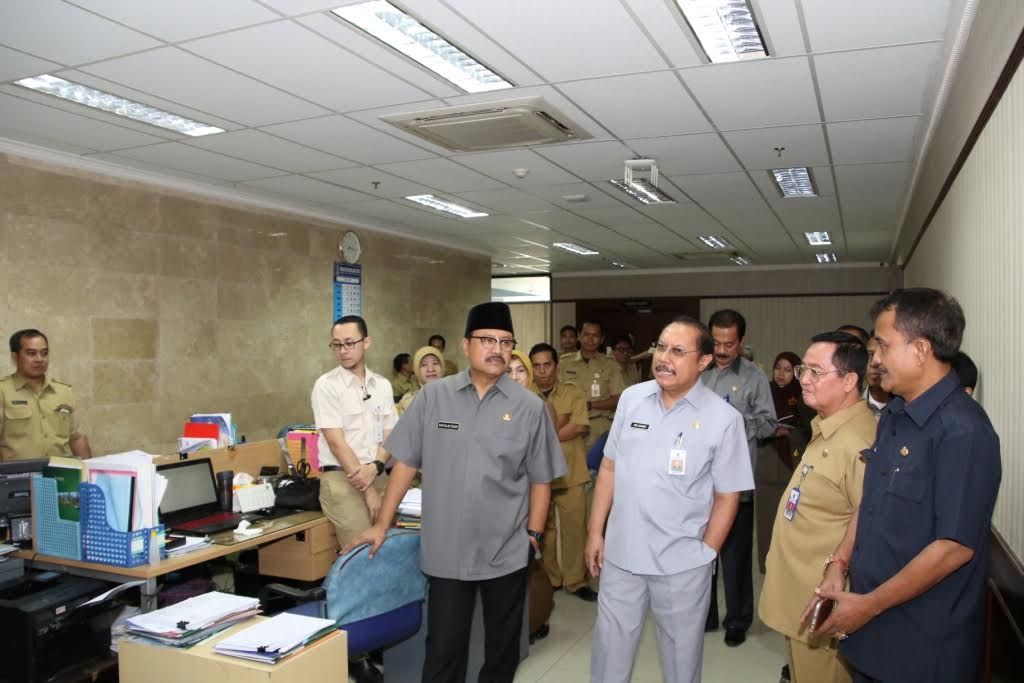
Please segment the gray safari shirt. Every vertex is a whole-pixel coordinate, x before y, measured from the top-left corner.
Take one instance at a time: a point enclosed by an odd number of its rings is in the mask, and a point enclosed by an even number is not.
[[[726,401],[743,416],[751,464],[753,468],[757,452],[756,440],[770,437],[777,429],[777,418],[767,376],[753,363],[739,356],[734,363],[724,370],[713,363],[702,375],[704,385]]]
[[[554,427],[541,399],[503,374],[481,401],[467,370],[424,386],[399,420],[383,447],[399,461],[422,470],[422,525],[421,568],[428,576],[473,581],[501,577],[526,567],[529,555],[529,542],[526,530],[531,484],[546,483],[567,473],[566,463]]]

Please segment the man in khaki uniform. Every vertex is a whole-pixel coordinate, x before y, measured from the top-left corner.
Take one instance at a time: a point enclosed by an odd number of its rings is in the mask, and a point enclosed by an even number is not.
[[[563,357],[559,363],[558,378],[560,382],[574,385],[580,389],[586,398],[590,430],[584,441],[585,448],[589,449],[598,438],[610,429],[613,415],[621,393],[625,388],[621,370],[615,360],[600,352],[605,336],[600,322],[584,322],[580,329],[580,351]]]
[[[16,369],[14,373],[0,380],[0,461],[5,461],[73,455],[80,458],[92,457],[88,439],[78,431],[75,399],[70,386],[47,377],[49,356],[48,339],[42,332],[34,329],[17,331],[10,339],[11,358]]]
[[[822,578],[824,564],[829,562],[861,500],[865,469],[860,453],[874,443],[877,422],[859,392],[867,361],[867,350],[857,337],[843,332],[830,332],[816,335],[796,371],[806,404],[818,412],[812,423],[812,437],[779,505],[766,563],[767,570],[758,610],[763,623],[786,636],[791,683],[849,683],[853,678],[845,661],[839,657],[834,638],[809,636],[809,627],[800,623],[806,603],[797,596],[811,594]]]
[[[444,337],[438,334],[435,334],[430,337],[427,344],[436,348],[443,354],[446,347],[446,341]],[[445,377],[458,374],[459,370],[457,365],[449,359],[444,359],[444,375]]]
[[[558,356],[556,351],[550,344],[540,343],[531,348],[530,355],[536,385],[555,414],[555,426],[568,469],[567,474],[551,482],[553,504],[548,513],[542,552],[543,565],[554,589],[562,588],[585,601],[592,602],[597,601],[597,593],[588,585],[584,553],[586,537],[586,486],[590,481],[583,438],[589,430],[589,422],[584,395],[577,387],[557,381]],[[561,539],[561,563],[556,549]]]

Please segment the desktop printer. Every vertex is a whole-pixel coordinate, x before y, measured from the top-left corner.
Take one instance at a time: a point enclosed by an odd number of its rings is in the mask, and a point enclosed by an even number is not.
[[[81,664],[95,657],[109,656],[110,628],[119,610],[120,604],[108,600],[83,607],[81,605],[110,587],[103,581],[48,572],[40,575],[28,575],[20,579],[0,584],[0,622],[3,633],[0,643],[0,682],[35,683],[46,681],[62,670]]]

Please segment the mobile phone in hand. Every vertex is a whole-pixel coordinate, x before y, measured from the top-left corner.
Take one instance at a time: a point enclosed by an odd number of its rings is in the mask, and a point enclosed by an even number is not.
[[[827,598],[820,598],[814,607],[810,623],[810,632],[813,633],[818,629],[818,626],[824,624],[827,620],[835,605],[834,600]]]

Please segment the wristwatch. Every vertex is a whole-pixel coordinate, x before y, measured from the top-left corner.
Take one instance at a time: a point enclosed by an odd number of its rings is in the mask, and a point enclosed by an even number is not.
[[[539,532],[527,529],[527,534],[532,538],[536,540],[539,545],[542,545],[544,536],[543,532]]]
[[[379,475],[383,473],[385,469],[385,465],[382,461],[378,460],[374,460],[371,464],[375,465],[376,469],[376,474]]]

